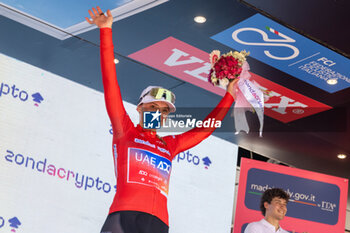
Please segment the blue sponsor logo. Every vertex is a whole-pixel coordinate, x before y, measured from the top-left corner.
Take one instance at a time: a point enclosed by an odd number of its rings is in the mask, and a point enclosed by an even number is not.
[[[15,232],[15,229],[19,229],[18,228],[21,224],[21,223],[17,217],[14,217],[8,220],[9,224],[10,222],[10,227],[14,228],[12,230],[12,232]]]
[[[348,68],[350,65],[350,60],[331,50],[309,39],[308,39],[260,14],[257,14],[211,37],[213,39],[223,44],[236,50],[249,50],[251,56],[267,64],[328,92],[333,93],[341,90],[350,87],[350,72]]]
[[[176,161],[179,163],[182,161],[192,164],[196,166],[203,166],[201,165],[203,163],[205,169],[208,169],[212,162],[208,156],[205,157],[201,159],[200,157],[198,155],[192,154],[190,150],[186,150],[188,151],[180,152],[180,153],[176,155],[176,159],[173,160]],[[202,162],[201,164],[201,160],[202,160]]]
[[[16,232],[16,228],[17,230],[21,224],[22,224],[18,218],[17,217],[13,217],[9,219],[8,220],[8,225],[12,228],[11,231],[12,232]],[[0,218],[0,229],[6,226],[6,221],[1,215]]]
[[[37,172],[49,175],[51,177],[61,178],[60,180],[68,182],[74,182],[75,187],[79,189],[86,190],[84,191],[95,189],[99,192],[101,190],[106,193],[113,191],[112,186],[116,191],[116,186],[111,183],[105,181],[99,177],[92,177],[76,172],[73,170],[58,166],[49,162],[47,158],[40,160],[35,159],[35,157],[13,152],[12,150],[6,150],[6,154],[4,157],[5,161],[13,165],[17,165],[23,168],[30,169],[34,172]],[[1,219],[0,224],[1,226]]]
[[[23,102],[26,102],[31,99],[29,97],[30,95],[27,91],[21,89],[14,84],[7,84],[2,82],[1,84],[0,82],[0,98],[7,96],[17,99]],[[35,106],[39,106],[39,105],[44,99],[40,93],[38,92],[37,92],[33,94],[31,96]]]
[[[44,99],[39,92],[37,92],[32,95],[33,101],[36,103],[33,105],[38,106],[39,106],[39,105]]]
[[[206,157],[202,159],[202,160],[204,164],[206,169],[208,169],[211,163],[212,163],[209,157]]]
[[[148,129],[157,129],[161,128],[161,114],[158,110],[155,112],[143,112],[143,128]]]
[[[288,209],[286,216],[316,222],[332,225],[337,225],[339,213],[340,191],[338,185],[303,178],[264,170],[253,168],[248,171],[246,191],[245,201],[244,202],[246,207],[250,209],[260,211],[259,205],[262,193],[268,189],[273,188],[282,188],[289,194],[290,200],[287,207]]]

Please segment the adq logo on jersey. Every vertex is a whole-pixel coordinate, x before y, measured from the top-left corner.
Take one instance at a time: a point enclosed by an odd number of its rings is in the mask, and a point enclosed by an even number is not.
[[[29,93],[29,92],[20,87],[15,84],[11,84],[3,82],[1,82],[0,85],[0,98],[12,98],[21,102],[25,102],[29,101],[32,102],[37,107],[42,103],[44,99],[42,95],[38,92]]]

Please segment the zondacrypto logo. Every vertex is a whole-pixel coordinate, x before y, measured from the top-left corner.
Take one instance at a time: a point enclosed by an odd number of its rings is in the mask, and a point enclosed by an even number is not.
[[[17,100],[24,102],[26,102],[31,99],[33,101],[34,105],[38,107],[39,105],[44,99],[40,93],[39,92],[35,92],[32,94],[31,94],[17,86],[15,85],[17,84],[9,84],[2,82],[1,81],[0,88],[0,98],[7,97],[11,97]]]
[[[9,218],[6,222],[7,217],[6,219],[6,217],[0,216],[0,229],[8,226],[9,227],[11,228],[11,232],[16,232],[16,231],[20,226],[22,224],[18,218],[16,217]]]
[[[66,181],[74,183],[76,188],[86,190],[84,191],[94,189],[98,191],[102,191],[106,193],[112,192],[116,190],[116,186],[106,181],[99,177],[91,177],[87,175],[77,172],[73,170],[57,166],[49,162],[47,158],[39,160],[32,156],[24,155],[20,153],[16,153],[11,150],[6,150],[6,154],[4,158],[6,162],[24,168],[30,169],[35,172],[46,174],[52,177],[56,177]]]
[[[193,165],[196,166],[201,165],[201,160],[204,165],[204,168],[208,170],[212,163],[211,159],[207,156],[201,159],[200,156],[197,155],[192,153],[191,150],[186,150],[188,151],[181,152],[174,158],[173,162],[175,162],[175,161],[179,163],[183,161]]]

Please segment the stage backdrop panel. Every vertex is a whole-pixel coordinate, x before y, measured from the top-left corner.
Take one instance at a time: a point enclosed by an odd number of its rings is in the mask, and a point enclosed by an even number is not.
[[[140,62],[169,74],[187,82],[212,92],[219,95],[224,96],[227,91],[222,87],[218,86],[214,86],[208,82],[208,78],[210,68],[209,57],[208,53],[173,37],[169,37],[165,39],[129,55],[129,57]],[[250,71],[251,77],[251,81],[255,82],[261,89],[270,93],[269,97],[265,101],[264,110],[264,114],[285,123],[289,122],[331,109],[331,107],[280,85],[269,80],[268,77],[263,77]]]
[[[350,64],[350,59],[347,58],[323,46],[264,16],[260,14],[256,14],[211,37],[212,39],[236,50],[245,50],[250,51],[250,56],[258,60],[292,76],[330,93],[334,93],[350,87],[350,72],[348,68]],[[337,80],[337,85],[328,85],[327,80]]]
[[[0,198],[0,232],[47,233],[61,233],[65,232],[84,233],[95,233],[99,231],[106,217],[116,189],[112,151],[112,135],[111,126],[105,108],[103,93],[99,92],[0,53],[0,183],[1,187]],[[211,136],[198,146],[179,154],[174,160],[169,195],[170,233],[230,232],[234,193],[235,170],[237,154],[237,146],[221,139]],[[127,111],[134,123],[139,120],[135,105],[123,102]]]
[[[263,217],[259,207],[262,194],[267,189],[275,187],[284,189],[291,197],[287,207],[288,209],[285,219],[280,222],[282,228],[291,232],[328,233],[343,233],[345,228],[345,219],[347,202],[348,180],[346,179],[294,168],[242,158],[237,200],[234,228],[234,233],[243,233],[248,223],[261,220]]]

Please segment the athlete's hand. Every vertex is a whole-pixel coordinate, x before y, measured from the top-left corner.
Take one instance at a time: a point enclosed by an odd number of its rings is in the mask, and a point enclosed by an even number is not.
[[[229,84],[227,86],[227,92],[228,92],[232,95],[234,99],[236,99],[236,95],[238,87],[237,88],[237,84],[239,80],[240,79],[236,79],[233,81],[229,82]]]
[[[107,16],[103,13],[101,9],[97,5],[96,9],[94,8],[93,7],[91,12],[91,10],[88,10],[91,20],[89,18],[85,17],[86,21],[90,24],[95,24],[97,27],[102,28],[112,28],[113,21],[113,17],[110,10],[107,10]]]

